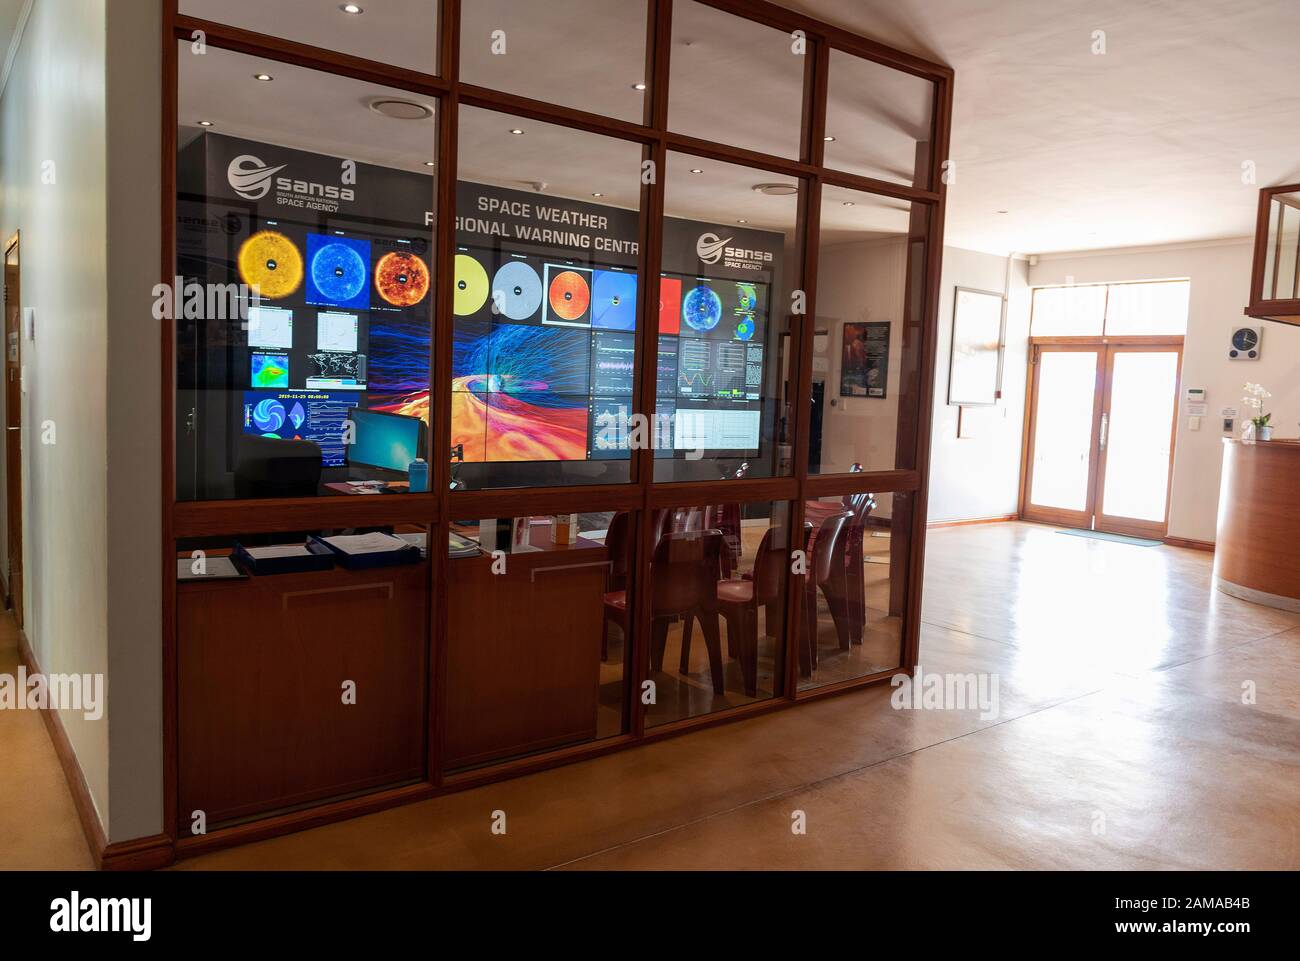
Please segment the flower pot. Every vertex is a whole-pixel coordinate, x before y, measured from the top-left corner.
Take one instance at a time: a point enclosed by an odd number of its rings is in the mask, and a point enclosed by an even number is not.
[[[1257,427],[1256,433],[1257,439],[1261,441],[1271,441],[1272,437],[1273,427],[1269,425]]]

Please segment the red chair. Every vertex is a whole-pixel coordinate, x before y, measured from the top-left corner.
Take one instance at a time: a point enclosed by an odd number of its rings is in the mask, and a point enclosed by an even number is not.
[[[850,646],[847,574],[845,554],[847,545],[846,528],[853,516],[848,510],[826,517],[814,538],[805,598],[805,649],[802,653],[811,669],[816,668],[818,658],[816,600],[817,589],[821,589],[835,626],[841,649],[846,649]]]
[[[859,645],[863,643],[866,619],[864,566],[865,562],[864,548],[867,518],[877,505],[873,495],[868,492],[844,496],[843,500],[845,508],[853,513],[846,535],[847,541],[845,554],[850,641]]]
[[[605,539],[605,545],[610,565],[607,573],[606,598],[617,593],[622,593],[626,607],[626,592],[631,553],[630,549],[632,533],[631,514],[627,512],[617,512],[611,520]],[[602,634],[601,661],[608,659],[608,623],[609,619],[607,610],[605,629]],[[624,641],[629,636],[624,624]]]
[[[670,532],[659,540],[652,558],[650,579],[651,609],[651,671],[662,671],[669,626],[678,619],[685,619],[688,627],[693,619],[698,619],[702,625],[709,654],[710,670],[714,693],[723,694],[723,672],[715,586],[722,541],[721,533],[715,530]],[[605,594],[604,600],[606,636],[610,621],[620,624],[626,633],[629,621],[626,589]]]
[[[728,627],[728,651],[738,651],[746,696],[756,697],[758,648],[758,607],[764,606],[767,626],[771,627],[773,615],[779,614],[783,595],[786,552],[773,544],[773,529],[769,529],[764,535],[758,549],[753,570],[741,579],[723,579],[716,583],[717,606]]]
[[[741,507],[739,502],[712,506],[705,509],[704,520],[704,528],[720,530],[724,536],[724,549],[721,556],[722,562],[721,578],[729,578],[738,568],[743,549],[742,538]]]

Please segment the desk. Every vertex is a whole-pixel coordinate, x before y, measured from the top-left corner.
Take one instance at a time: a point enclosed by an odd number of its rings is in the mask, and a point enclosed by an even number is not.
[[[1217,590],[1249,601],[1300,613],[1300,502],[1300,440],[1279,440],[1246,444],[1237,440],[1225,439],[1214,565],[1214,580]]]
[[[599,697],[603,603],[609,560],[604,544],[581,536],[573,545],[555,544],[550,526],[534,525],[530,535],[535,550],[505,555],[506,574],[492,574],[493,557],[487,554],[473,558],[453,558],[448,561],[448,610],[445,763],[448,768],[460,768],[595,738]]]

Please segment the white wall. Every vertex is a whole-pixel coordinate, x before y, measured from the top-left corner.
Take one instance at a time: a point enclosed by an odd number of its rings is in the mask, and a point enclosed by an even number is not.
[[[1076,255],[1045,255],[1030,271],[1030,282],[1037,286],[1073,282],[1084,283],[1189,277],[1191,281],[1189,319],[1183,358],[1183,387],[1205,387],[1211,416],[1203,422],[1200,432],[1191,432],[1181,403],[1175,451],[1169,536],[1205,541],[1214,541],[1223,443],[1217,415],[1222,407],[1241,407],[1242,386],[1246,381],[1261,382],[1274,394],[1271,405],[1278,436],[1297,437],[1300,418],[1300,328],[1250,320],[1241,313],[1248,300],[1252,257],[1251,242],[1244,240],[1223,243],[1128,249]],[[1233,362],[1227,356],[1230,329],[1239,324],[1264,325],[1261,360],[1253,362]]]
[[[111,817],[107,832],[110,842],[157,834],[162,830],[162,781],[163,777],[161,631],[161,433],[157,407],[161,389],[160,329],[152,314],[152,289],[159,275],[161,206],[160,145],[161,4],[155,2],[109,3],[107,72],[108,126],[107,134],[108,390],[108,585],[109,667],[113,695],[110,734]]]
[[[992,407],[966,408],[971,437],[958,438],[958,407],[947,405],[955,292],[957,286],[1004,294],[1008,279],[1006,258],[952,247],[944,248],[939,312],[928,517],[930,522],[992,518],[1017,513],[1027,373],[1029,316],[1028,264],[1020,259],[1011,264],[1001,399]]]
[[[160,604],[160,331],[150,312],[160,246],[160,4],[149,2],[104,4],[104,0],[35,0],[0,106],[0,236],[21,230],[21,298],[36,313],[35,338],[21,344],[27,384],[23,411],[25,631],[43,671],[105,674],[109,694],[102,719],[88,722],[78,711],[60,715],[109,842],[156,834],[162,829],[162,745]],[[53,425],[55,444],[41,443],[45,424]]]
[[[108,668],[107,587],[107,400],[105,66],[105,6],[103,0],[36,0],[0,105],[0,234],[6,238],[21,228],[21,294],[23,306],[35,309],[35,339],[21,343],[26,382],[23,409],[25,631],[43,671],[105,674]],[[108,718],[87,722],[79,711],[64,710],[60,715],[101,819],[107,826],[109,813]],[[41,443],[44,424],[53,425],[55,444]]]
[[[816,330],[828,332],[826,352],[827,371],[814,371],[814,379],[824,378],[825,382],[821,461],[823,473],[846,471],[853,462],[861,462],[868,471],[894,469],[903,339],[903,314],[907,264],[905,237],[823,247],[819,254]],[[886,398],[839,397],[844,323],[891,321],[891,337]]]

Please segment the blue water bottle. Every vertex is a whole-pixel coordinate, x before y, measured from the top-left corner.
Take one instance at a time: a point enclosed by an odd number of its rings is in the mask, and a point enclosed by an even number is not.
[[[408,465],[408,473],[409,491],[413,493],[427,492],[429,488],[429,464],[421,458],[417,458]]]

